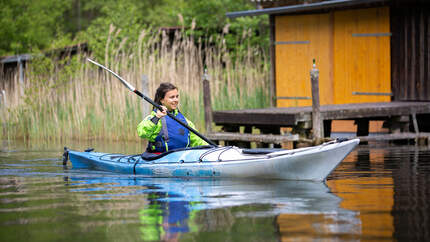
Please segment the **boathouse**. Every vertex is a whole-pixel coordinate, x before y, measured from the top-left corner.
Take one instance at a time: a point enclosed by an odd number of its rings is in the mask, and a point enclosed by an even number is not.
[[[266,14],[270,16],[273,92],[277,107],[311,106],[311,89],[309,79],[309,71],[314,58],[320,73],[319,80],[321,105],[355,103],[402,101],[430,101],[430,15],[429,0],[352,0],[312,1],[282,0],[262,1],[256,0],[263,9],[229,13],[228,17],[252,16]]]
[[[259,5],[259,9],[227,13],[230,18],[246,16],[269,15],[272,66],[271,75],[271,90],[274,109],[251,110],[215,111],[212,118],[215,123],[233,131],[239,126],[261,127],[262,132],[277,133],[280,127],[291,127],[296,131],[300,129],[309,131],[309,122],[311,119],[312,91],[309,72],[314,58],[319,72],[319,96],[325,136],[330,136],[334,120],[348,120],[356,125],[357,136],[367,136],[369,132],[369,122],[379,122],[381,129],[383,122],[390,133],[405,132],[403,138],[418,137],[419,132],[430,132],[430,106],[430,2],[425,0],[332,0],[328,1],[314,0],[253,0]],[[411,137],[407,132],[414,132]],[[390,135],[387,139],[396,138]]]
[[[13,81],[15,78],[19,80],[20,83],[23,83],[25,79],[25,69],[27,65],[27,62],[31,61],[34,55],[30,54],[19,54],[21,55],[7,56],[0,57],[0,89],[3,90],[9,85],[13,85]],[[48,51],[40,55],[50,57],[54,56],[61,59],[78,54],[80,52],[89,52],[88,43],[82,43],[71,46],[69,46],[58,49]]]

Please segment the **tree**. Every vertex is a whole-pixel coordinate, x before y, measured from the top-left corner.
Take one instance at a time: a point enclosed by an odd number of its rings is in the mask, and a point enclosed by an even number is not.
[[[252,9],[256,7],[248,0],[108,0],[41,0],[33,1],[11,0],[0,0],[0,56],[32,52],[49,48],[58,48],[78,42],[89,42],[91,48],[102,49],[106,43],[111,26],[115,26],[115,37],[118,42],[124,41],[129,42],[135,42],[144,28],[151,28],[178,26],[184,26],[195,38],[215,36],[228,29],[230,34],[226,36],[228,46],[237,42],[236,38],[249,29],[251,29],[249,39],[251,43],[255,45],[268,44],[267,30],[267,16],[239,18],[235,19],[229,19],[225,16],[226,12]],[[194,22],[196,29],[189,28]]]
[[[0,27],[0,56],[24,53],[46,48],[56,38],[63,33],[63,15],[66,9],[70,8],[71,4],[71,0],[44,0],[32,1],[10,0],[0,0]]]
[[[191,30],[192,34],[198,37],[204,36],[208,37],[220,34],[224,30],[228,29],[230,35],[226,35],[227,44],[231,46],[237,42],[236,38],[241,36],[244,31],[252,30],[249,37],[252,44],[257,45],[268,45],[268,20],[267,16],[251,17],[243,17],[235,19],[228,19],[225,14],[228,12],[255,9],[255,5],[248,0],[207,0],[203,1],[199,0],[164,0],[163,3],[152,9],[147,17],[148,23],[158,27],[165,26],[181,26],[191,27],[194,21],[197,29]],[[179,14],[183,17],[183,23],[178,16]]]

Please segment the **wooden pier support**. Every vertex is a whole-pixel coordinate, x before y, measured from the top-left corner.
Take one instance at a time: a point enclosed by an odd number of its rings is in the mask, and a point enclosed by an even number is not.
[[[319,88],[319,71],[316,67],[315,60],[314,58],[312,68],[310,72],[311,79],[312,93],[312,133],[313,139],[315,144],[319,144],[322,143],[323,136],[324,138],[322,121],[320,109]]]
[[[212,121],[213,123],[212,113],[211,94],[209,80],[210,79],[206,68],[204,71],[203,79],[202,77],[203,83],[203,94],[205,123],[206,132],[208,133],[212,132]]]
[[[146,95],[144,96],[149,96],[149,79],[147,75],[143,74],[141,78],[142,90],[142,94]],[[147,102],[142,102],[142,110],[143,118],[145,118],[151,111],[151,105]]]

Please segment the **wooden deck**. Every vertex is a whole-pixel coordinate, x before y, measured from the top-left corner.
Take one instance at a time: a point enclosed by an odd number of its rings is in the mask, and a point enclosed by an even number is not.
[[[386,103],[368,103],[354,104],[332,105],[325,105],[320,107],[321,115],[324,120],[353,120],[365,118],[371,120],[385,120],[395,116],[406,116],[414,114],[430,114],[430,102],[388,102]],[[244,126],[248,125],[255,126],[270,126],[289,127],[297,125],[300,122],[307,122],[311,121],[312,106],[306,107],[277,108],[255,109],[236,110],[222,111],[213,111],[213,121],[218,125],[239,125]]]
[[[320,107],[322,118],[324,122],[324,132],[326,137],[330,137],[332,120],[355,120],[357,125],[357,130],[356,137],[360,137],[363,141],[386,140],[413,139],[426,139],[427,144],[430,136],[429,130],[419,130],[419,127],[429,127],[425,124],[430,121],[430,102],[383,102],[381,103],[367,103],[335,105],[325,105]],[[229,141],[241,141],[275,143],[302,141],[307,142],[311,141],[310,135],[312,127],[312,107],[293,107],[291,108],[277,108],[255,109],[220,111],[213,111],[213,121],[216,125],[221,126],[226,133],[212,133],[208,134],[211,139]],[[378,136],[369,136],[369,121],[380,120],[386,121],[390,134]],[[292,127],[292,132],[287,135],[279,135],[281,127]],[[256,135],[252,133],[252,127],[260,129],[260,134]],[[426,119],[417,121],[416,117],[425,115]],[[240,127],[245,127],[244,132],[240,135]],[[409,127],[413,127],[412,131]]]

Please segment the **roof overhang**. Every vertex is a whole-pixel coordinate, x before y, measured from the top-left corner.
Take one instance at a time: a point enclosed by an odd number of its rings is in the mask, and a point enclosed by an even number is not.
[[[333,0],[331,1],[327,1],[315,3],[295,5],[278,7],[262,9],[252,10],[233,12],[226,13],[226,17],[233,18],[247,16],[255,16],[267,14],[270,15],[276,15],[297,13],[306,12],[318,11],[339,8],[348,8],[373,4],[376,4],[389,2],[389,0]]]
[[[80,43],[72,46],[68,46],[61,48],[52,50],[48,52],[44,53],[45,56],[49,56],[57,53],[58,54],[63,55],[61,54],[73,53],[78,51],[81,50],[87,51],[88,49],[88,44],[86,43]],[[34,56],[42,56],[43,54],[20,54],[22,55],[8,56],[0,57],[0,63],[3,64],[17,63],[24,62],[31,60]]]
[[[5,57],[1,59],[0,58],[0,63],[4,64],[11,63],[16,63],[24,61],[27,61],[33,57],[29,54],[23,54],[21,55],[11,56]]]

